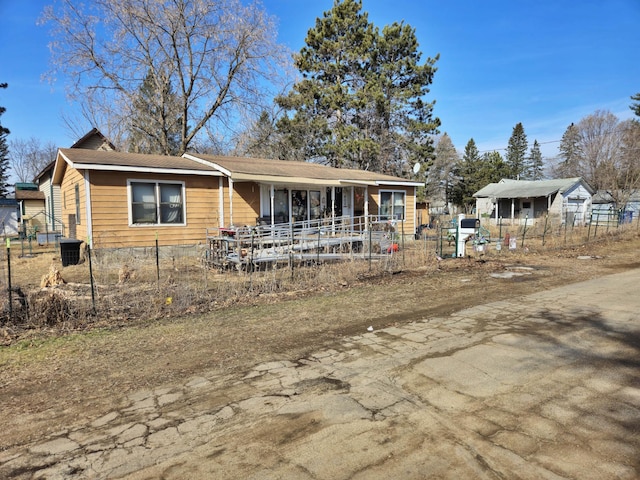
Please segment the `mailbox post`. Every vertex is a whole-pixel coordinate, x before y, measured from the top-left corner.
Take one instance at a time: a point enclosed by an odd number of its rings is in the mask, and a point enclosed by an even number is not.
[[[461,215],[456,228],[456,257],[464,257],[465,253],[466,243],[469,237],[477,235],[480,227],[480,220],[475,218],[470,218],[468,219]]]

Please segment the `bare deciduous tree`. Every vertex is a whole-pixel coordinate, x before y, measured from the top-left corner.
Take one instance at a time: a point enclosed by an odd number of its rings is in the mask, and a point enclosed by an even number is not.
[[[573,131],[571,136],[572,156],[571,162],[563,163],[563,174],[570,176],[581,176],[593,187],[597,190],[606,192],[619,207],[625,206],[631,195],[640,188],[640,127],[638,122],[629,120],[622,122],[612,113],[605,111],[596,111],[595,113],[584,118],[578,123],[570,127]]]
[[[286,69],[289,59],[285,48],[275,42],[277,35],[274,22],[259,3],[245,4],[240,0],[99,0],[83,4],[73,0],[62,0],[44,10],[41,21],[52,26],[53,78],[58,70],[68,76],[69,95],[81,104],[88,120],[106,122],[96,125],[114,142],[124,138],[130,129],[129,120],[145,77],[157,78],[169,83],[177,98],[180,143],[177,153],[183,153],[201,135],[223,141],[228,137],[238,113],[250,110],[259,113],[272,96],[268,90]],[[156,112],[168,111],[162,103],[167,97],[158,90]],[[157,123],[162,124],[163,118],[157,118]],[[159,89],[168,87],[165,82]]]
[[[43,143],[34,136],[26,140],[22,139],[11,140],[10,145],[10,152],[9,156],[12,170],[16,178],[21,182],[32,182],[39,173],[50,163],[55,159],[57,151],[56,145],[51,141]]]

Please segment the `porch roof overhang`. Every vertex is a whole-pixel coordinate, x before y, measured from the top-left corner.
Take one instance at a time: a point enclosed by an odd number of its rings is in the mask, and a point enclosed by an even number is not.
[[[387,181],[382,182],[374,180],[367,181],[363,180],[341,179],[324,179],[304,177],[296,177],[268,175],[260,175],[240,173],[230,173],[231,180],[235,182],[245,182],[252,181],[258,183],[280,185],[305,185],[331,187],[360,186],[418,186],[423,184],[421,183],[406,181],[391,182]]]
[[[279,185],[302,185],[325,186],[329,187],[334,186],[338,187],[343,185],[339,180],[318,179],[302,177],[294,177],[270,175],[261,175],[237,173],[234,173],[230,175],[231,180],[235,182],[251,182]]]
[[[314,163],[254,158],[247,158],[192,154],[186,153],[182,157],[202,162],[211,166],[235,182],[253,182],[265,184],[294,185],[313,185],[330,187],[355,186],[419,186],[423,183],[378,173],[360,170],[336,168]]]

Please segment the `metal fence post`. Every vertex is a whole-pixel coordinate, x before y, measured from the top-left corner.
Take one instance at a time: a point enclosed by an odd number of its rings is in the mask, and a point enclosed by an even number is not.
[[[7,258],[8,278],[8,290],[9,312],[9,319],[11,320],[13,319],[12,296],[11,270],[10,247],[10,242],[11,242],[10,238],[7,238],[6,241]]]
[[[157,277],[158,289],[159,287],[160,277],[159,256],[159,243],[158,234],[156,230],[155,237],[155,253],[156,267]]]
[[[372,266],[372,225],[370,219],[369,221],[369,244],[368,248],[369,252],[369,259],[368,257],[369,263],[369,272],[371,272]]]
[[[95,302],[95,284],[93,276],[92,267],[91,245],[91,241],[90,236],[87,240],[87,251],[89,267],[90,279],[91,292],[92,304],[92,309],[94,315],[97,312]]]

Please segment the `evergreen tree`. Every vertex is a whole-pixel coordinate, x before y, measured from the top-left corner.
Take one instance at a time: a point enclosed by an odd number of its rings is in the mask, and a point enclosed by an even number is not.
[[[6,198],[9,193],[9,173],[10,169],[9,154],[9,149],[7,140],[10,130],[2,125],[0,120],[0,197]],[[0,83],[0,89],[4,89],[8,87],[8,83]],[[0,106],[0,118],[6,110],[5,107]]]
[[[508,176],[512,170],[510,166],[497,151],[485,152],[482,157],[481,170],[480,176],[482,186],[485,186],[490,183],[495,183],[504,178],[509,178]]]
[[[528,145],[526,135],[522,123],[517,123],[513,129],[512,134],[509,140],[506,155],[506,162],[509,168],[508,178],[517,179],[524,177],[528,169],[526,156]]]
[[[400,175],[410,172],[409,167],[417,162],[428,163],[433,153],[433,136],[440,124],[438,119],[432,117],[433,103],[426,102],[424,98],[435,73],[435,59],[429,58],[422,64],[414,29],[401,23],[384,27],[382,32],[369,22],[367,13],[362,11],[362,0],[335,0],[333,8],[316,21],[315,27],[309,30],[305,40],[306,44],[296,58],[296,66],[302,74],[302,80],[296,84],[288,95],[276,98],[277,103],[291,113],[278,122],[278,131],[290,137],[291,145],[300,145],[306,159],[323,159],[333,167],[343,166]]]
[[[470,213],[475,205],[475,199],[472,195],[481,188],[485,186],[481,184],[483,180],[479,177],[482,171],[480,154],[473,138],[471,138],[466,145],[464,153],[462,157],[457,163],[453,171],[454,183],[451,190],[451,199],[453,203],[463,208],[466,213]]]
[[[544,163],[539,144],[537,140],[535,140],[530,152],[528,160],[529,169],[527,179],[532,180],[539,180],[543,179],[544,175]]]
[[[274,118],[269,112],[263,111],[257,120],[237,138],[234,155],[245,156],[256,158],[268,158],[286,160],[292,160],[305,161],[298,146],[288,143],[289,137],[282,136],[277,130]]]
[[[129,152],[171,155],[179,154],[183,117],[179,114],[178,100],[171,85],[168,76],[159,76],[150,71],[145,78],[135,99],[130,117],[129,140]]]
[[[631,99],[635,101],[637,103],[633,103],[630,107],[631,109],[635,114],[635,115],[640,117],[640,93],[636,93],[638,94],[631,96]]]
[[[564,133],[561,140],[559,148],[560,163],[555,167],[555,174],[560,177],[569,177],[580,176],[580,159],[582,155],[580,143],[580,132],[577,126],[571,123]]]
[[[426,196],[433,200],[437,200],[446,204],[450,201],[452,196],[453,178],[455,168],[459,160],[459,156],[448,134],[445,132],[438,142],[435,148],[435,157],[432,164],[428,169],[425,185],[426,187]]]

